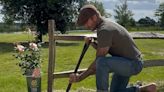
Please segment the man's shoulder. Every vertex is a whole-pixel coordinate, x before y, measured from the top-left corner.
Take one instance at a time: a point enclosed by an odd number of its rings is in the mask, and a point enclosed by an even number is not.
[[[107,20],[104,19],[102,24],[101,25],[98,29],[99,30],[113,31],[118,29],[118,24],[110,20],[105,19]]]
[[[105,37],[111,36],[116,33],[113,31],[115,30],[111,30],[106,28],[102,28],[101,30],[97,31],[97,36],[105,36],[103,37],[107,36]]]

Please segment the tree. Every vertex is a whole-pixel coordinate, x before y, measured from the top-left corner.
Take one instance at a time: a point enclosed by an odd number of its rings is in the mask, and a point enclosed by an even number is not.
[[[12,16],[4,15],[3,20],[5,24],[10,25],[14,24],[14,20],[13,20]]]
[[[134,19],[132,18],[133,14],[132,11],[128,10],[127,0],[123,0],[123,3],[122,1],[120,5],[116,5],[116,9],[114,9],[114,11],[116,14],[114,17],[118,23],[125,27],[132,25],[133,22],[134,24]]]
[[[93,1],[89,1],[89,3],[94,5],[99,11],[101,15],[107,17],[111,17],[111,14],[106,12],[105,10],[102,2],[95,0],[91,0]]]
[[[134,18],[132,18],[128,21],[130,22],[130,26],[135,27],[136,25],[136,20],[135,22]]]
[[[17,21],[20,21],[24,23],[31,24],[33,24],[37,26],[37,32],[39,33],[38,37],[42,42],[42,35],[47,33],[48,29],[48,19],[54,19],[56,23],[56,26],[57,30],[61,31],[61,33],[65,33],[65,32],[67,29],[67,25],[71,23],[73,16],[74,18],[74,13],[77,12],[77,7],[81,6],[80,5],[79,2],[82,2],[86,0],[1,0],[1,4],[3,5],[2,13],[9,16],[12,16],[12,20],[13,19]]]
[[[143,26],[155,26],[155,22],[156,23],[154,19],[150,19],[152,18],[145,16],[147,17],[139,19],[138,23]]]
[[[163,27],[164,27],[164,3],[162,3],[158,6],[160,7],[156,10],[155,15],[156,16],[159,18],[160,26]]]

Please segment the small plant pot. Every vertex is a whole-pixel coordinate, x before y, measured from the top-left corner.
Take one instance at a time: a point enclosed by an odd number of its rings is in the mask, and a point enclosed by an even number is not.
[[[41,92],[41,77],[35,78],[31,76],[26,76],[27,84],[27,86],[28,92]]]
[[[31,71],[30,69],[26,71],[26,76],[27,86],[28,92],[41,92],[41,76],[37,77],[33,77],[32,75],[33,69]]]

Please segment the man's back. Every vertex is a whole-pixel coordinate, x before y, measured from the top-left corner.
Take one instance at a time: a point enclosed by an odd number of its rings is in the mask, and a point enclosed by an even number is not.
[[[108,47],[106,46],[110,47],[109,52],[111,55],[116,56],[126,57],[126,58],[138,60],[140,56],[141,53],[140,52],[134,42],[134,41],[125,28],[116,23],[109,21],[103,20],[103,21],[99,26],[97,29],[98,31],[97,30],[98,42],[98,47]]]

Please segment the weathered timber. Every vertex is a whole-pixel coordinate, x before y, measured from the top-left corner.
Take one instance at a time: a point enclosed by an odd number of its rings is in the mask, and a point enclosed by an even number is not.
[[[151,67],[160,66],[164,66],[164,59],[160,59],[156,60],[145,60],[143,66],[144,68]]]
[[[87,37],[92,37],[96,39],[97,37],[97,35],[95,34],[79,34],[77,35],[55,35],[55,39],[58,40],[74,41],[84,41],[84,38]],[[164,34],[155,33],[145,32],[133,32],[130,34],[133,38],[134,39],[164,39]]]
[[[143,66],[145,68],[150,67],[163,66],[164,66],[164,59],[161,59],[157,60],[145,60]],[[73,70],[68,71],[58,72],[53,74],[54,76],[54,78],[65,78],[69,77],[70,74],[73,73]],[[80,69],[79,68],[78,73],[81,73],[85,71],[87,69]]]
[[[75,72],[73,71],[75,70],[72,70],[68,71],[58,72],[53,74],[54,76],[54,78],[65,78],[69,77],[70,74]],[[79,73],[81,73],[85,71],[87,69],[80,69],[76,72]]]
[[[55,64],[55,47],[56,45],[54,39],[54,34],[53,36],[55,29],[55,21],[53,20],[48,20],[48,28],[49,42],[49,55],[48,70],[48,79],[47,92],[52,92],[53,90],[52,91],[53,87],[52,89],[53,85],[53,75]]]

